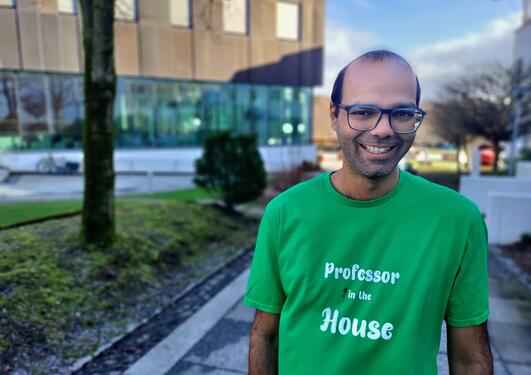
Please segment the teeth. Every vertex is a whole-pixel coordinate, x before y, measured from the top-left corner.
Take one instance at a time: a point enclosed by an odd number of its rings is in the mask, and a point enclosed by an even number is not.
[[[363,145],[363,147],[367,150],[372,153],[378,154],[379,153],[385,153],[391,150],[392,147],[379,147],[367,145]]]

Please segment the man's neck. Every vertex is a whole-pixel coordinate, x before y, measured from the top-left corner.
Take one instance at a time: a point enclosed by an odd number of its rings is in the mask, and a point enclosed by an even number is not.
[[[343,195],[356,200],[370,200],[379,198],[385,195],[391,191],[397,183],[399,179],[399,172],[397,168],[388,175],[377,179],[369,179],[359,175],[344,166],[341,169],[331,175],[331,183],[337,191]]]

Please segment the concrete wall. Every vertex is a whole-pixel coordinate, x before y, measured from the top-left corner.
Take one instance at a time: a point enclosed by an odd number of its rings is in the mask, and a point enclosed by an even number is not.
[[[489,193],[503,192],[518,193],[527,193],[531,192],[531,177],[520,178],[508,177],[480,177],[462,176],[460,179],[460,193],[467,197],[478,205],[479,209],[488,217],[490,213],[488,211],[488,197]]]
[[[531,232],[531,181],[531,177],[478,177],[462,176],[460,182],[460,192],[477,204],[481,211],[485,215],[489,236],[489,243],[500,244],[506,244],[519,241],[522,234]]]
[[[489,242],[497,244],[509,244],[519,241],[523,233],[531,233],[531,199],[531,193],[517,193],[495,192],[488,195],[488,208],[487,225],[489,236]]]
[[[6,8],[0,8],[0,68],[11,69],[20,69],[20,52],[17,37],[17,24],[16,13],[14,9]]]
[[[138,76],[141,75],[139,53],[138,28],[136,23],[132,22],[118,21],[120,22],[115,22],[114,28],[115,36],[115,65],[117,74],[124,75]]]
[[[157,149],[149,150],[145,149],[115,150],[115,172],[160,172],[193,173],[195,169],[195,160],[202,155],[202,148]],[[267,172],[275,172],[287,170],[306,161],[316,161],[316,150],[314,145],[305,145],[301,146],[289,146],[259,147]],[[36,163],[42,158],[47,156],[48,152],[37,151],[31,152],[7,152],[0,155],[0,165],[8,167],[11,172],[35,172]],[[69,161],[77,162],[82,165],[83,155],[82,151],[54,151],[52,154],[54,158],[65,158]]]
[[[331,123],[329,115],[330,96],[315,96],[313,103],[313,127],[312,140],[314,144],[324,147],[337,147],[338,144],[335,132],[331,129]]]
[[[531,161],[526,162],[520,161],[521,162],[517,162],[516,169],[516,176],[519,177],[526,177],[531,178]]]
[[[56,2],[52,1],[39,2],[28,0],[17,1],[17,9],[0,9],[0,18],[9,12],[10,16],[0,22],[0,28],[9,28],[9,32],[5,35],[0,31],[0,51],[5,50],[14,57],[10,58],[19,62],[14,68],[29,70],[60,72],[81,72],[81,58],[79,28],[79,20],[77,15],[59,14],[57,10]],[[15,36],[10,35],[14,26]]]
[[[324,28],[324,0],[293,0],[301,4],[300,21],[301,28],[299,40],[291,41],[281,40],[276,37],[276,0],[248,0],[248,29],[246,34],[227,33],[223,29],[223,0],[192,0],[192,28],[181,27],[172,25],[169,18],[169,0],[138,0],[138,21],[115,21],[115,52],[117,73],[123,75],[205,80],[314,86],[322,83]],[[16,9],[0,7],[0,68],[22,69],[43,71],[80,72],[83,65],[82,61],[81,24],[80,14],[59,14],[55,1],[18,0]]]

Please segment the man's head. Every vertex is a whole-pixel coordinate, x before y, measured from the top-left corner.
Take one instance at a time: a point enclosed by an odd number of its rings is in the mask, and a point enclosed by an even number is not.
[[[395,170],[399,161],[407,152],[413,143],[416,133],[402,134],[396,133],[391,127],[390,114],[382,114],[378,124],[372,129],[363,131],[351,129],[352,120],[349,125],[348,115],[345,109],[338,106],[361,105],[375,106],[384,110],[407,107],[416,109],[420,100],[420,85],[408,62],[400,56],[390,51],[371,51],[354,60],[341,70],[334,84],[331,98],[330,115],[332,126],[337,135],[347,165],[354,173],[370,179],[375,179],[389,175]]]

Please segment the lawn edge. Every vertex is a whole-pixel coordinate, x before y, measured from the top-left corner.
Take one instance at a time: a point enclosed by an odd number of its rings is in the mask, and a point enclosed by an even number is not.
[[[196,281],[187,286],[168,301],[168,303],[157,309],[149,316],[141,320],[136,324],[129,326],[123,334],[117,336],[101,346],[91,354],[81,358],[74,362],[75,363],[66,369],[69,373],[74,374],[78,371],[82,370],[85,366],[95,359],[100,355],[113,347],[150,321],[154,319],[164,311],[164,310],[189,293],[194,289],[208,280],[208,279],[234,261],[254,249],[254,244],[243,248],[223,263]],[[186,323],[186,319],[185,321],[180,324]]]
[[[45,216],[40,218],[15,223],[2,226],[0,226],[0,231],[11,229],[18,228],[29,225],[37,224],[51,220],[67,218],[79,215],[83,212],[80,209],[78,210],[65,212],[49,216]]]

